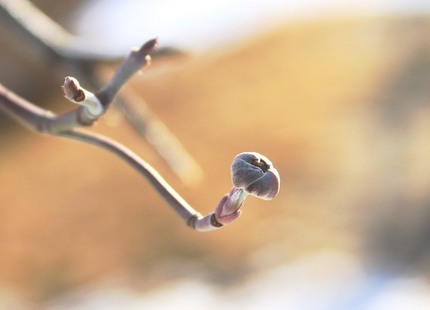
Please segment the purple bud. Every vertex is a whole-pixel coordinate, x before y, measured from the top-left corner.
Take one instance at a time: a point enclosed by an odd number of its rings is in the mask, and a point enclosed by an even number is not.
[[[273,199],[278,194],[280,187],[280,177],[278,171],[273,166],[270,160],[258,153],[254,152],[245,152],[236,156],[231,167],[232,181],[235,187],[242,189],[254,196],[267,200]]]

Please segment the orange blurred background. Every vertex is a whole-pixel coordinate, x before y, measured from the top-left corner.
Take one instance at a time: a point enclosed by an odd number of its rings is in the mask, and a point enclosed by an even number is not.
[[[157,116],[165,123],[204,170],[204,178],[198,183],[190,186],[181,182],[149,144],[138,136],[117,109],[113,108],[91,129],[117,139],[135,151],[156,168],[191,205],[204,214],[213,211],[219,200],[231,187],[229,167],[235,155],[244,151],[257,151],[271,159],[281,176],[281,192],[272,202],[247,198],[242,217],[235,223],[212,233],[198,233],[187,228],[143,178],[116,157],[95,147],[61,138],[29,132],[5,115],[1,115],[0,150],[0,290],[5,291],[3,304],[48,305],[61,307],[64,295],[87,294],[100,283],[113,283],[140,296],[149,296],[173,281],[197,279],[226,291],[257,281],[262,275],[324,253],[332,253],[328,260],[316,261],[303,269],[312,284],[339,279],[337,289],[349,278],[335,273],[337,260],[352,262],[363,278],[381,273],[388,277],[427,278],[430,246],[427,240],[430,217],[430,86],[429,19],[427,15],[323,19],[288,23],[249,40],[238,42],[227,49],[154,61],[151,67],[134,77],[128,87],[142,96]],[[29,42],[22,42],[12,28],[2,24],[2,45],[6,47],[1,63],[3,84],[36,104],[60,113],[73,107],[62,96],[60,86],[67,70],[38,55]],[[54,1],[34,1],[49,15],[69,24],[67,10],[54,6]],[[288,300],[288,286],[302,277],[300,273],[287,275],[273,299]],[[71,11],[77,8],[77,2],[65,2]],[[335,289],[329,294],[343,294]],[[263,285],[256,294],[266,291]]]

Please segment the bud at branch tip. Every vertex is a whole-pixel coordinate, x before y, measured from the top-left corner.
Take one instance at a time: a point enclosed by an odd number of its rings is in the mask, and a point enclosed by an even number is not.
[[[62,87],[63,93],[66,98],[71,101],[80,105],[84,106],[89,114],[93,116],[99,116],[103,113],[104,109],[99,100],[93,93],[88,91],[79,85],[79,81],[75,78],[67,76]]]
[[[145,43],[143,45],[140,49],[140,50],[143,54],[148,55],[155,51],[158,45],[158,40],[157,38],[153,38]]]
[[[236,156],[231,167],[232,179],[234,186],[231,191],[222,198],[215,210],[214,215],[216,222],[220,225],[225,225],[230,223],[237,219],[242,214],[240,209],[243,204],[245,199],[249,194],[265,200],[273,199],[278,193],[280,188],[280,179],[279,174],[270,161],[263,155],[253,152],[246,152]]]

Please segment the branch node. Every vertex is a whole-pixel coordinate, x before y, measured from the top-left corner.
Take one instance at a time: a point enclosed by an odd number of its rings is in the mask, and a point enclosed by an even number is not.
[[[211,225],[215,227],[222,227],[223,225],[223,224],[219,222],[216,218],[216,216],[214,212],[211,216],[210,221]]]
[[[187,220],[186,225],[194,229],[195,229],[196,224],[195,226],[197,220],[198,220],[200,216],[199,214],[195,214],[193,215]]]

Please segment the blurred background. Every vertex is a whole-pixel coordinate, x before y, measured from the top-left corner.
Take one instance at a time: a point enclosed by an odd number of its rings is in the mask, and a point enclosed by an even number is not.
[[[231,189],[230,166],[235,155],[244,151],[258,151],[271,159],[281,176],[281,192],[272,202],[248,198],[239,221],[212,233],[197,233],[185,225],[141,176],[116,157],[95,147],[65,139],[30,132],[5,115],[0,113],[0,309],[263,309],[405,309],[428,309],[430,305],[430,114],[430,1],[396,0],[354,2],[345,0],[295,1],[136,1],[90,0],[72,1],[36,0],[32,2],[64,28],[115,55],[126,55],[130,48],[157,36],[161,47],[181,49],[179,55],[154,59],[152,66],[133,78],[123,93],[141,97],[193,157],[203,172],[192,171],[187,182],[177,176],[149,143],[137,134],[115,106],[91,129],[117,139],[153,165],[190,204],[203,214],[211,213],[223,195]],[[61,113],[74,107],[63,98],[60,87],[65,76],[72,75],[80,80],[86,77],[73,72],[73,66],[56,63],[11,24],[0,19],[0,82],[37,105]],[[99,74],[108,79],[116,64],[98,67]]]

